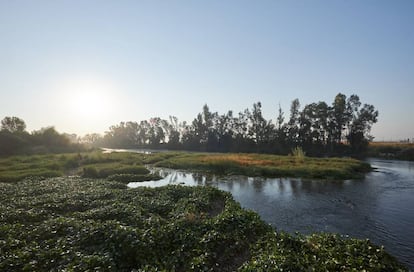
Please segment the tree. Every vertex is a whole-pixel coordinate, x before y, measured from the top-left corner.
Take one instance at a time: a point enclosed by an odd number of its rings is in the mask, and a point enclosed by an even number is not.
[[[365,104],[362,108],[358,110],[354,117],[350,126],[348,137],[351,147],[354,152],[359,153],[364,152],[369,142],[373,137],[369,134],[373,124],[377,122],[378,112],[373,105]]]
[[[178,148],[180,141],[180,125],[178,121],[178,118],[174,116],[169,116],[170,122],[165,124],[167,133],[168,141],[168,146],[171,148]]]
[[[255,143],[259,145],[269,141],[270,137],[270,130],[272,129],[272,125],[266,121],[267,120],[263,117],[261,108],[261,104],[262,103],[258,102],[253,104],[253,108],[251,113],[249,116],[250,121],[250,125],[249,134],[251,135],[252,139]]]
[[[26,128],[26,124],[25,124],[24,120],[21,119],[17,117],[5,117],[1,122],[1,130],[4,131],[8,131],[12,133],[19,132],[24,132]]]
[[[11,133],[10,131],[6,130],[1,130],[0,133],[0,156],[6,156],[24,153],[26,150],[30,145],[30,135],[25,133]]]
[[[329,117],[329,109],[328,105],[324,102],[319,102],[316,107],[316,111],[315,116],[316,119],[313,125],[313,129],[318,132],[316,138],[317,136],[317,142],[323,144],[327,144],[328,119]]]
[[[217,151],[226,152],[230,151],[232,147],[234,128],[235,123],[234,122],[235,118],[233,118],[233,112],[229,110],[227,114],[219,115],[218,114],[214,120],[214,127],[217,138]]]
[[[300,115],[300,110],[299,112],[300,107],[300,103],[298,99],[296,99],[292,101],[290,111],[290,117],[287,126],[287,138],[289,142],[292,146],[296,146],[299,142],[299,127],[300,119],[299,121]]]
[[[337,144],[341,143],[342,136],[342,132],[345,128],[346,125],[349,121],[349,115],[347,112],[346,101],[346,97],[344,94],[338,93],[340,94],[337,94],[334,100],[331,111],[331,126],[332,140]]]
[[[101,145],[101,142],[103,138],[100,134],[96,133],[90,133],[92,134],[87,134],[82,137],[81,139],[81,143],[91,146],[97,146]]]
[[[282,130],[284,121],[284,112],[283,112],[281,107],[279,103],[278,111],[277,124],[277,130],[280,131]]]
[[[299,121],[300,126],[299,127],[299,140],[301,143],[302,147],[304,146],[308,146],[312,145],[313,141],[313,127],[314,127],[317,104],[316,103],[312,103],[310,104],[305,106],[300,114]]]
[[[109,128],[109,131],[105,132],[104,143],[108,146],[118,148],[126,147],[131,148],[136,147],[139,143],[139,125],[135,122],[130,121],[128,122],[122,122],[118,125],[114,125]]]
[[[161,125],[162,125],[161,118],[157,117],[154,117],[149,120],[150,127],[149,130],[149,143],[151,147],[158,147],[165,139],[165,134],[163,129]]]

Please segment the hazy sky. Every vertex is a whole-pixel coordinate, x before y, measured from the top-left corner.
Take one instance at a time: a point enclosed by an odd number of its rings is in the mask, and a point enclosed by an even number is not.
[[[302,105],[325,100],[330,105],[337,93],[358,94],[363,103],[373,104],[379,111],[379,121],[371,131],[377,140],[414,138],[414,1],[381,1],[377,0],[333,1],[246,1],[166,1],[90,1],[39,1],[0,0],[0,116],[18,116],[25,120],[29,131],[52,125],[60,132],[83,134],[90,132],[102,132],[121,121],[137,121],[156,116],[164,118],[174,114],[181,120],[191,121],[206,102],[212,111],[223,113],[230,109],[237,113],[261,100],[265,117],[275,120],[279,102],[287,117],[291,100],[298,98]]]

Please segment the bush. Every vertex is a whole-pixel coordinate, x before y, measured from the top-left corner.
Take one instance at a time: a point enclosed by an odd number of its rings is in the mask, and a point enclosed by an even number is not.
[[[291,153],[293,157],[294,156],[297,159],[302,160],[304,159],[306,155],[302,148],[300,147],[296,147],[294,148],[293,148]]]

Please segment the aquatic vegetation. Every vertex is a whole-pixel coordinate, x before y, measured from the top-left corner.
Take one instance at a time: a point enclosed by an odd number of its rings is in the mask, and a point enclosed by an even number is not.
[[[168,186],[164,187],[127,189],[125,184],[109,180],[67,177],[46,179],[29,179],[15,183],[0,183],[0,267],[0,271],[88,271],[189,271],[266,271],[335,270],[404,271],[403,267],[380,247],[375,246],[365,240],[346,239],[337,235],[327,234],[316,234],[308,237],[294,236],[278,232],[262,221],[256,213],[242,209],[230,194],[211,187]]]

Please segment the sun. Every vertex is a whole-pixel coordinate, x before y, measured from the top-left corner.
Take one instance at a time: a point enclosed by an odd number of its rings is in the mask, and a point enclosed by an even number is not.
[[[81,117],[88,119],[95,119],[106,114],[109,106],[109,97],[107,93],[102,89],[96,87],[92,88],[87,86],[77,89],[71,93],[69,101],[72,113]]]
[[[113,85],[108,82],[107,80],[87,78],[87,79],[67,81],[62,89],[63,94],[59,97],[60,103],[58,103],[64,107],[65,119],[71,123],[76,123],[76,127],[83,127],[84,131],[89,127],[91,128],[95,125],[105,122],[113,115],[116,110],[117,101]]]

